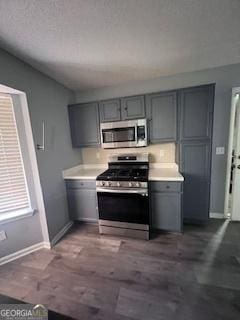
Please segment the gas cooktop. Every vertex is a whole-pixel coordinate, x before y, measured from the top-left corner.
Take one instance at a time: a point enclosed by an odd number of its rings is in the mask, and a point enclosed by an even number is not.
[[[97,180],[112,181],[147,181],[148,179],[148,169],[130,169],[132,168],[124,169],[111,169],[111,168],[100,174],[97,178]]]

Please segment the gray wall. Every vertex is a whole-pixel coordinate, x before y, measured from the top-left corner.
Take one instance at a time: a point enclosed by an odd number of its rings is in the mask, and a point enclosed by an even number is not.
[[[64,184],[62,177],[62,170],[78,164],[81,162],[80,150],[72,149],[70,135],[67,111],[67,105],[73,98],[72,92],[55,81],[44,75],[0,48],[0,84],[8,86],[25,92],[27,96],[35,144],[41,140],[41,121],[44,120],[46,124],[46,151],[37,151],[37,158],[40,176],[43,192],[50,237],[51,240],[64,226],[69,221]],[[0,243],[0,257],[36,243],[42,240],[38,216],[34,216],[6,224],[0,226],[0,230],[6,230],[9,239]]]
[[[211,184],[211,212],[223,213],[224,209],[225,178],[226,174],[227,150],[226,151],[225,155],[216,155],[215,150],[216,146],[224,146],[227,148],[231,98],[231,91],[232,87],[240,86],[240,64],[228,66],[181,74],[138,82],[132,83],[127,83],[122,85],[93,90],[76,92],[76,102],[83,102],[116,97],[168,90],[211,83],[216,83],[214,120],[213,143],[212,169]]]

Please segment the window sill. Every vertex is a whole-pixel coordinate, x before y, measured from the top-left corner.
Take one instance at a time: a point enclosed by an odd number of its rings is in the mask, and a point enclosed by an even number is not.
[[[28,217],[33,216],[36,210],[29,208],[27,209],[21,210],[13,212],[9,212],[0,214],[0,225],[3,224],[8,223],[21,219]]]

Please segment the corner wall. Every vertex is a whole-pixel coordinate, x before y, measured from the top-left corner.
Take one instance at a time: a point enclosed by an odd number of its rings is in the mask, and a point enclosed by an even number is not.
[[[234,64],[236,65],[231,65],[199,71],[180,74],[132,83],[127,83],[121,85],[92,90],[75,92],[75,97],[76,103],[81,102],[92,101],[117,97],[162,91],[194,86],[213,83],[216,83],[215,94],[215,99],[213,133],[213,145],[211,183],[211,212],[220,213],[224,213],[225,180],[226,178],[227,153],[228,135],[230,114],[231,98],[231,88],[240,86],[240,64]],[[217,146],[225,146],[225,155],[216,155],[215,151]]]
[[[46,130],[46,151],[36,151],[38,166],[43,193],[50,239],[51,240],[69,221],[64,182],[62,178],[62,170],[77,165],[81,162],[81,156],[80,151],[72,148],[71,143],[68,119],[67,108],[68,103],[73,100],[73,93],[66,88],[0,48],[0,84],[25,92],[27,97],[35,146],[37,143],[41,143],[41,122],[45,120]],[[42,241],[42,235],[38,216],[34,216],[0,225],[0,230],[5,230],[9,239],[2,241],[0,247],[0,257],[14,252]]]

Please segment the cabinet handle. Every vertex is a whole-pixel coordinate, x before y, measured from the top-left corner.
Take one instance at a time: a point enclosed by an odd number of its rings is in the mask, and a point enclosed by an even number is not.
[[[37,150],[41,150],[44,151],[45,149],[45,123],[43,120],[42,125],[42,142],[41,144],[37,144]]]

